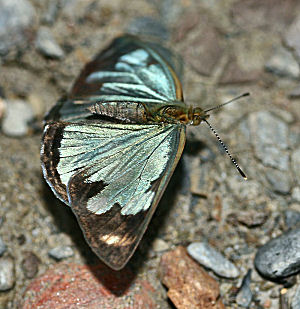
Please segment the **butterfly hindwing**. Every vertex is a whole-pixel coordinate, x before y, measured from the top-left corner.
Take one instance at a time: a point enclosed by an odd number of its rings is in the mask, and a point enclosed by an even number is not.
[[[87,241],[100,258],[101,258],[114,269],[120,269],[129,259],[143,234],[181,154],[185,140],[185,127],[180,125],[131,125],[103,123],[51,123],[44,136],[44,143],[56,132],[58,141],[50,147],[54,154],[59,154],[58,162],[48,155],[46,161],[55,162],[55,170],[60,180],[60,186],[65,186],[68,197],[68,203],[77,217]],[[51,174],[52,166],[43,165],[47,175]]]

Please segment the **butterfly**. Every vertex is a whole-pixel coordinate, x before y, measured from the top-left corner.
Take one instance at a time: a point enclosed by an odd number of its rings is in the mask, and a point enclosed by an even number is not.
[[[125,35],[116,39],[90,62],[84,68],[75,82],[68,96],[59,100],[46,116],[41,151],[41,163],[45,179],[56,196],[71,208],[77,219],[87,242],[100,259],[115,271],[123,268],[133,254],[145,231],[161,197],[180,158],[185,144],[187,124],[198,125],[203,121],[207,121],[208,114],[199,107],[193,108],[185,104],[180,79],[182,68],[180,59],[169,50],[155,43],[143,41],[133,36]]]

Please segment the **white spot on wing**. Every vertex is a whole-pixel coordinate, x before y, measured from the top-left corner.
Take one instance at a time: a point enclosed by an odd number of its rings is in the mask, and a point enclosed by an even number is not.
[[[149,54],[143,49],[138,49],[130,53],[124,55],[119,58],[120,60],[121,61],[126,62],[132,65],[145,65],[147,61]]]
[[[120,236],[116,235],[113,235],[107,234],[100,237],[101,242],[102,241],[109,245],[113,245],[119,243],[121,239],[120,240]]]

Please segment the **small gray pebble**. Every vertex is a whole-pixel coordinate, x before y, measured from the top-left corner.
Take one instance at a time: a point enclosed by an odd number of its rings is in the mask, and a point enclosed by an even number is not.
[[[282,47],[281,47],[277,49],[276,49],[274,53],[267,62],[265,66],[266,70],[275,74],[279,76],[288,77],[295,79],[298,78],[299,74],[299,68],[298,64],[291,53],[287,50]]]
[[[9,52],[12,48],[20,46],[27,42],[28,37],[25,31],[31,28],[35,23],[35,12],[34,8],[29,1],[25,0],[0,0],[0,55],[4,55]]]
[[[300,283],[297,287],[295,292],[292,298],[291,305],[291,309],[300,309]]]
[[[2,130],[4,134],[14,137],[18,137],[26,135],[28,131],[28,122],[33,119],[34,115],[32,109],[30,105],[24,101],[19,100],[9,101],[5,101],[6,104],[6,108],[2,123]]]
[[[300,44],[299,39],[300,19],[300,15],[298,14],[291,25],[289,27],[284,36],[285,42],[288,47],[292,48],[295,54],[298,59],[300,58]]]
[[[52,249],[48,252],[49,256],[59,261],[60,260],[65,259],[74,255],[74,253],[73,249],[69,246],[60,246]]]
[[[217,251],[211,246],[204,242],[197,242],[189,245],[187,248],[188,253],[192,257],[202,265],[207,268],[211,269],[216,275],[226,278],[235,278],[239,276],[239,270],[235,266],[235,265],[225,258],[222,254]]]
[[[273,190],[278,193],[284,194],[288,194],[290,192],[291,188],[291,180],[288,174],[284,172],[278,170],[272,169],[268,169],[266,173],[266,177],[268,181],[271,185]]]
[[[0,291],[5,291],[9,290],[14,286],[15,280],[15,270],[14,263],[12,259],[8,257],[6,257],[0,259]]]
[[[56,59],[60,59],[64,57],[64,53],[60,46],[57,44],[49,29],[45,27],[41,27],[38,31],[35,43],[35,45],[38,51],[42,54],[47,57]]]
[[[289,94],[289,97],[294,99],[295,98],[299,98],[300,96],[300,86],[295,87]]]
[[[254,263],[256,268],[261,275],[267,278],[275,280],[279,280],[292,275],[300,271],[300,228],[286,232],[280,236],[272,239],[264,245],[258,249],[255,259]]]
[[[4,242],[3,241],[3,240],[0,236],[0,257],[4,254],[7,249],[7,248]]]
[[[159,238],[158,238],[153,242],[152,246],[154,251],[156,252],[160,252],[165,251],[169,249],[169,245],[163,240]]]
[[[58,14],[59,4],[57,1],[58,0],[52,0],[48,5],[47,10],[43,16],[43,22],[47,24],[52,25],[55,21]]]
[[[283,121],[269,112],[265,111],[261,112],[253,113],[249,116],[249,122],[251,137],[251,142],[254,146],[256,155],[262,162],[266,166],[270,166],[283,171],[287,171],[289,168],[288,164],[290,160],[286,151],[288,147],[288,125]]]
[[[300,212],[293,210],[286,210],[284,214],[285,218],[285,224],[288,229],[294,228],[297,227],[298,224],[300,224]]]
[[[292,193],[292,197],[294,201],[299,202],[300,202],[300,187],[295,187],[294,189],[293,187]]]
[[[292,169],[294,173],[294,175],[298,184],[300,185],[300,148],[298,148],[292,153],[291,160]]]
[[[158,20],[154,19],[150,17],[137,17],[130,23],[126,30],[126,32],[134,35],[140,35],[151,36],[159,38],[163,40],[167,40],[169,35],[168,31],[164,25]]]
[[[262,162],[263,162],[265,166],[268,166],[273,167],[282,171],[288,171],[289,169],[289,157],[288,153],[283,150],[280,149],[275,146],[266,146],[263,148],[264,154],[262,153],[259,154],[260,158],[263,158]]]
[[[254,113],[250,115],[250,124],[253,137],[257,137],[253,141],[255,145],[256,149],[262,148],[266,145],[276,145],[280,149],[287,149],[288,145],[287,143],[288,137],[288,128],[287,124],[277,117],[271,113],[267,111],[259,111],[261,112]]]
[[[39,258],[32,252],[31,251],[27,251],[23,254],[24,256],[21,266],[24,273],[26,277],[31,279],[32,278],[37,274],[40,262],[41,262]]]
[[[251,279],[251,275],[252,271],[250,270],[249,270],[246,275],[243,279],[241,286],[238,293],[236,297],[236,303],[241,306],[245,308],[247,308],[250,306],[253,296],[252,292],[250,288]]]

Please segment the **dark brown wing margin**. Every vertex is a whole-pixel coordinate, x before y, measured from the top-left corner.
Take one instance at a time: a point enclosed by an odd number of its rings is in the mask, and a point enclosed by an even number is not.
[[[69,203],[65,185],[61,181],[60,175],[57,170],[57,166],[59,162],[60,158],[59,151],[61,141],[63,137],[63,131],[67,123],[57,122],[53,122],[46,125],[44,131],[42,139],[42,144],[40,156],[44,177],[54,193],[61,200],[69,206]]]

